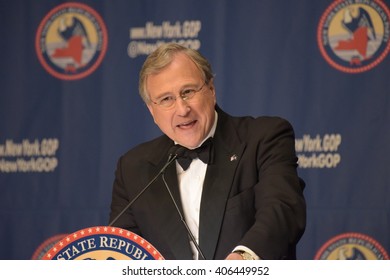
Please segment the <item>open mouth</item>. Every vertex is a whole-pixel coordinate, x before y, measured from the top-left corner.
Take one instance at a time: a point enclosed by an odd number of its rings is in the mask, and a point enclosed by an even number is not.
[[[191,121],[179,124],[179,125],[176,126],[179,128],[185,129],[192,128],[194,126],[197,121],[196,120],[192,120],[194,121]]]

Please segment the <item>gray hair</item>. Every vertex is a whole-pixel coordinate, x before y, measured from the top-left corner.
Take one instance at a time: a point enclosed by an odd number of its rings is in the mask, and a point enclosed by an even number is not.
[[[143,65],[140,72],[139,83],[139,93],[144,102],[148,104],[150,101],[149,93],[147,92],[146,83],[148,76],[159,73],[166,67],[171,63],[174,57],[178,53],[183,53],[194,62],[196,66],[199,70],[205,82],[208,83],[213,77],[211,65],[205,57],[201,55],[198,51],[188,48],[176,43],[168,43],[160,46],[152,53],[148,56]]]

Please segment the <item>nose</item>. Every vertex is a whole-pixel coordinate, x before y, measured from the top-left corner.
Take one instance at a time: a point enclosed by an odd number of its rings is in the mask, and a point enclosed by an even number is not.
[[[179,96],[176,100],[176,111],[178,115],[183,116],[187,115],[188,113],[191,109],[187,102],[180,97]]]

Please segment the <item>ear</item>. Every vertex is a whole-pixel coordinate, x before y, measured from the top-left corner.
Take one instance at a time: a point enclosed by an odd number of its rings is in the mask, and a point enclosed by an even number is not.
[[[216,93],[214,84],[214,80],[213,78],[209,81],[208,86],[209,88],[212,93],[212,94],[214,98],[214,104],[216,104]]]

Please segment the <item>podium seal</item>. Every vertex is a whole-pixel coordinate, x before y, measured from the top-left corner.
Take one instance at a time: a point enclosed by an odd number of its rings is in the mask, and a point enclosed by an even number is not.
[[[371,237],[360,233],[351,232],[338,235],[334,237],[323,245],[317,253],[314,259],[319,260],[388,260],[389,257],[385,249],[375,240]]]
[[[47,260],[133,260],[164,260],[162,256],[150,243],[138,235],[129,231],[119,228],[107,226],[95,226],[97,227],[86,228],[73,233],[67,236],[54,245],[45,255],[42,259]]]

